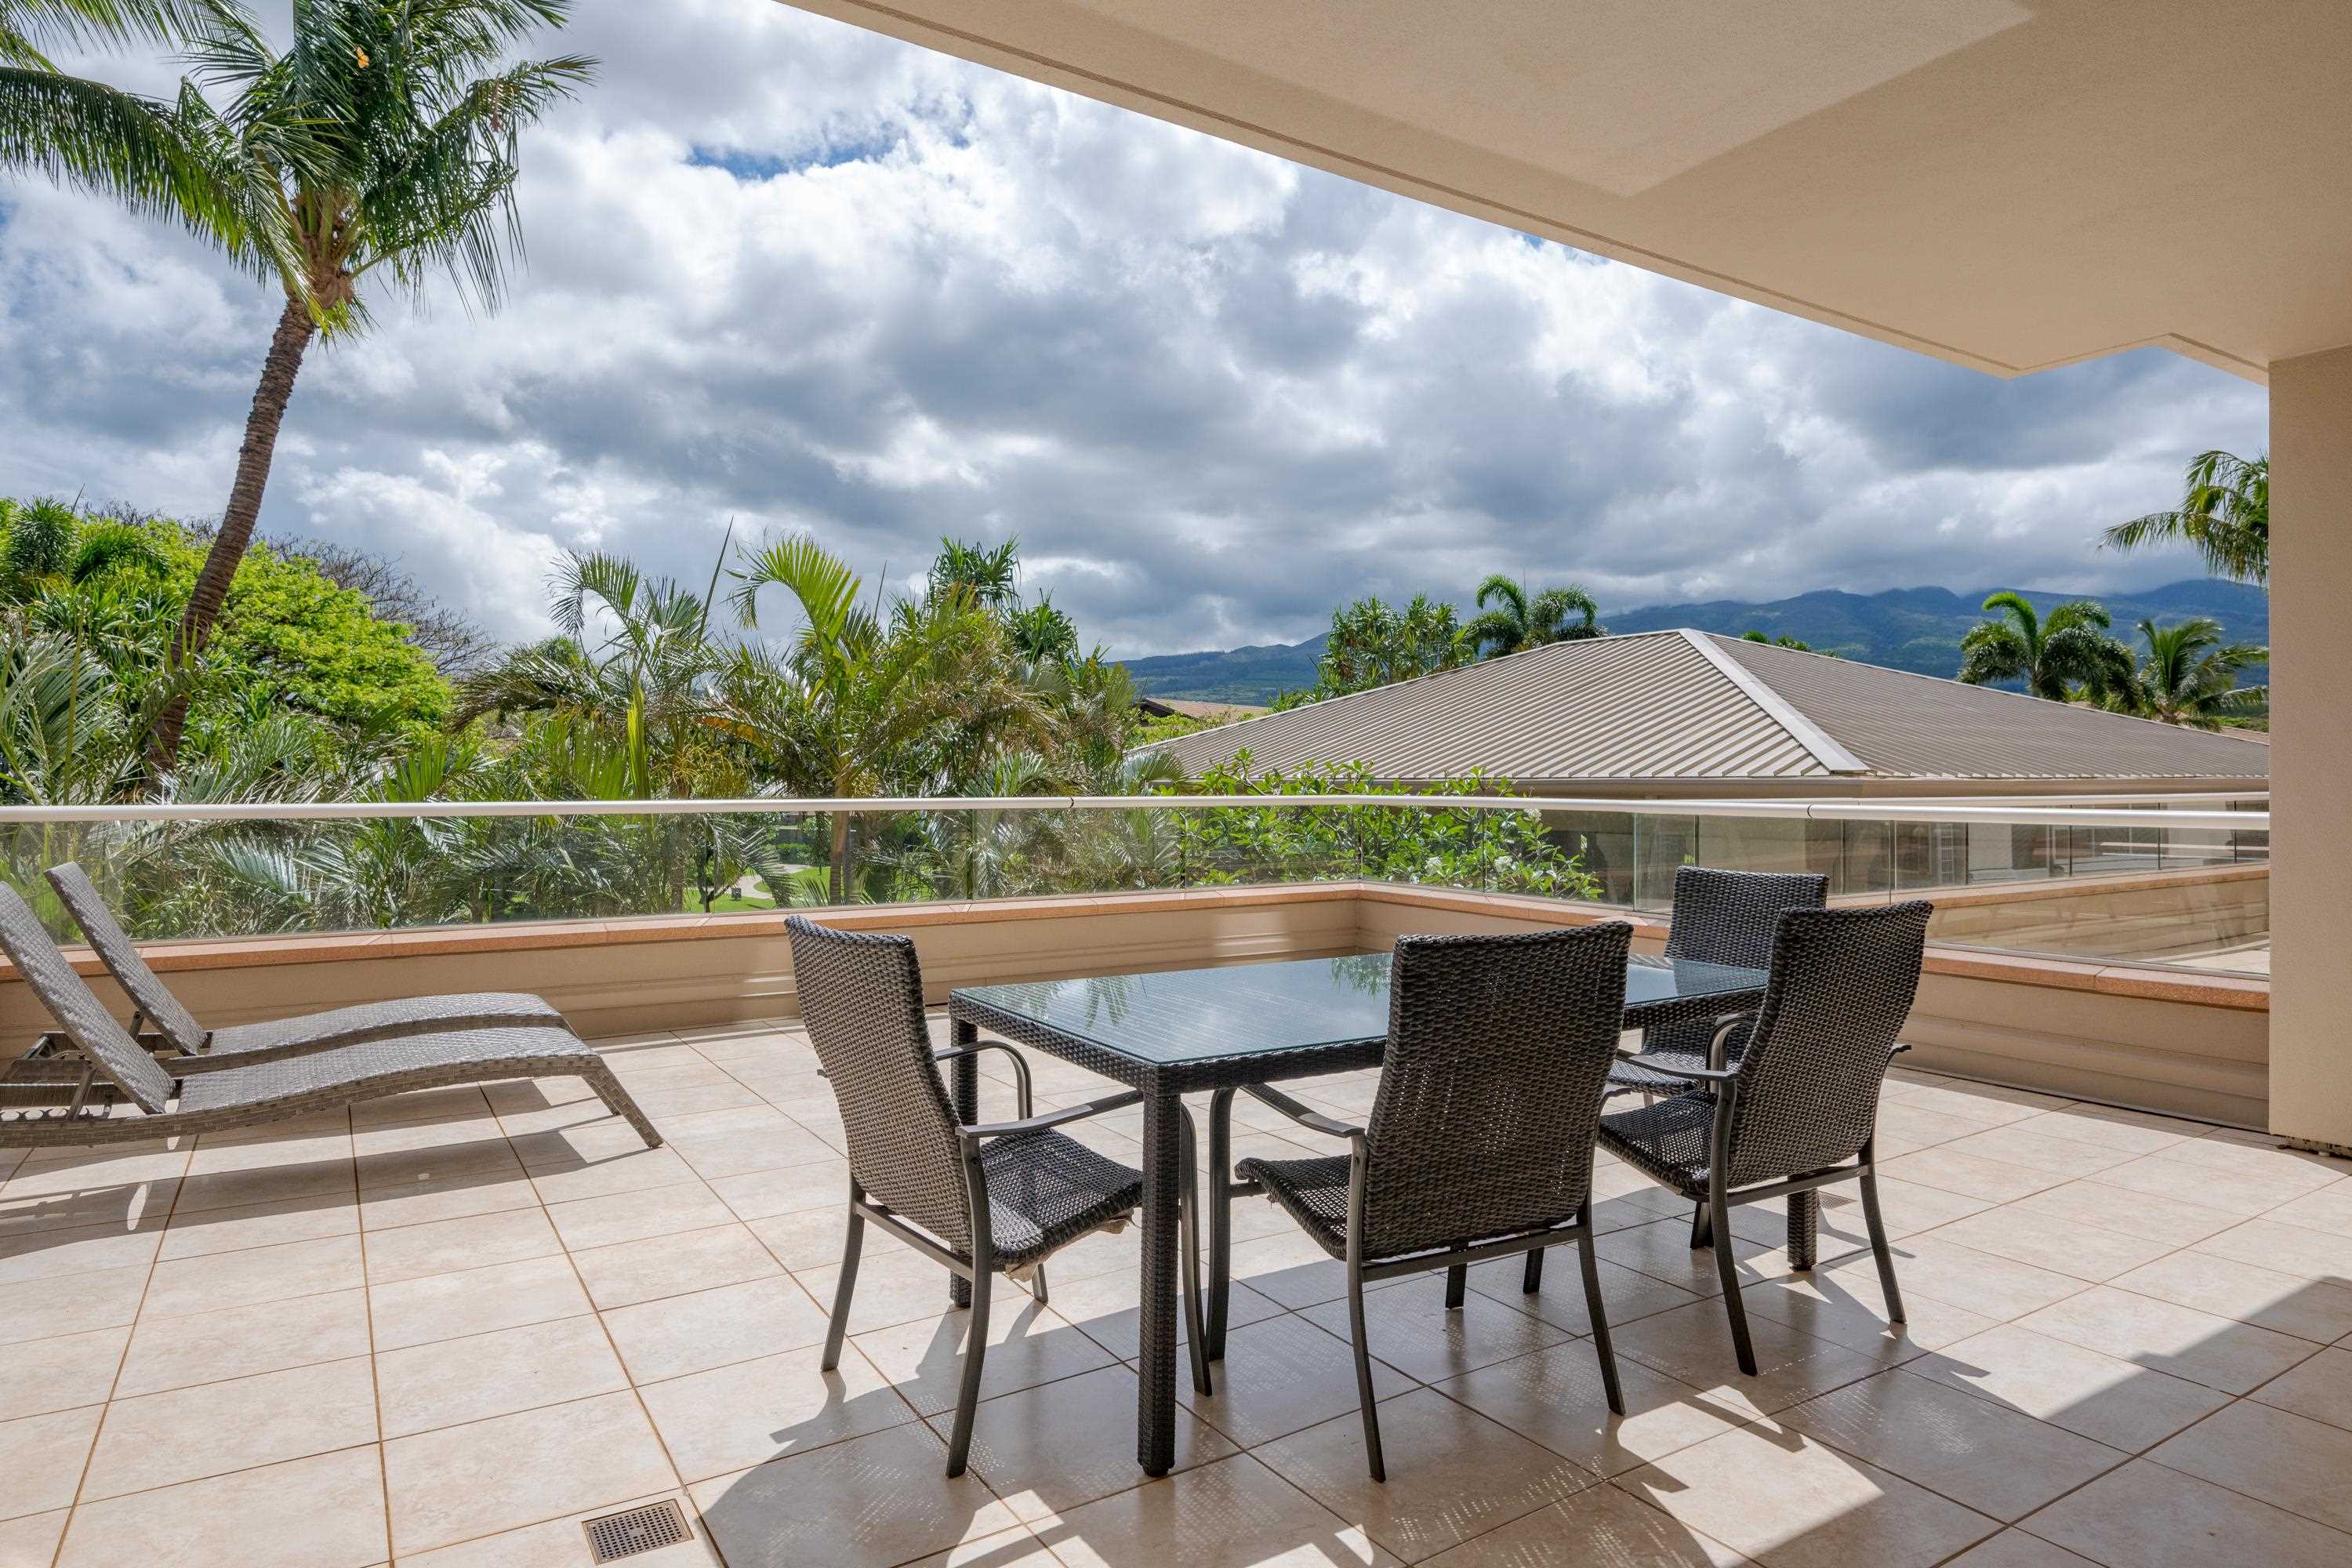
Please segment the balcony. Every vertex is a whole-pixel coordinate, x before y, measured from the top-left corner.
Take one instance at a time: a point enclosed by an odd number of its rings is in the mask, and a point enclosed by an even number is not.
[[[1234,1328],[1214,1397],[1185,1397],[1175,1473],[1150,1481],[1133,1463],[1138,1239],[1094,1236],[1055,1257],[1049,1305],[1002,1289],[971,1472],[940,1475],[961,1329],[939,1269],[870,1230],[848,1352],[833,1376],[816,1368],[842,1240],[843,1133],[803,1037],[776,911],[634,913],[355,931],[178,931],[149,954],[208,1024],[417,992],[493,986],[548,994],[596,1044],[668,1140],[648,1152],[573,1079],[425,1092],[231,1135],[0,1156],[0,1336],[11,1346],[0,1405],[0,1563],[571,1564],[593,1561],[582,1521],[670,1499],[693,1539],[627,1560],[650,1563],[2194,1563],[2214,1540],[2252,1561],[2322,1564],[2351,1559],[2352,1163],[2282,1148],[2262,1132],[2268,984],[2245,955],[2268,934],[2256,838],[2186,818],[2138,864],[2064,872],[1958,856],[1986,876],[1932,893],[1946,911],[1881,1120],[1885,1197],[1910,1322],[1889,1329],[1854,1204],[1827,1194],[1820,1265],[1791,1271],[1776,1208],[1742,1210],[1734,1229],[1760,1374],[1734,1366],[1708,1253],[1693,1253],[1682,1203],[1605,1155],[1595,1178],[1602,1273],[1630,1414],[1606,1417],[1572,1268],[1526,1297],[1509,1263],[1482,1265],[1453,1315],[1433,1276],[1378,1287],[1370,1303],[1391,1480],[1364,1479],[1338,1268],[1268,1205],[1236,1205]],[[1530,929],[1630,912],[1518,889],[1391,881],[1361,855],[1189,864],[1166,885],[840,908],[827,919],[914,935],[938,1002],[954,984],[1380,951],[1405,931]],[[139,824],[19,822],[17,834],[86,829],[72,851],[121,888],[145,854],[193,855],[201,813],[157,843],[159,807]],[[1781,804],[1713,838],[1757,856],[1845,808]],[[1244,1100],[1236,1155],[1329,1152]],[[2009,805],[1997,840],[2140,831]],[[1125,803],[1104,811],[1380,813],[1436,806]],[[1103,1079],[1035,1056],[1038,1099],[1057,1107],[1108,1091]],[[1369,1107],[1370,1074],[1293,1086],[1343,1119]],[[11,974],[0,1007],[13,1050],[42,1027]],[[1992,809],[1951,805],[1929,841],[1990,834]],[[1107,1153],[1135,1158],[1135,1111],[1086,1131]],[[989,1076],[982,1115],[1011,1114],[1010,1082]],[[1664,938],[1662,915],[1635,907],[1643,946]]]

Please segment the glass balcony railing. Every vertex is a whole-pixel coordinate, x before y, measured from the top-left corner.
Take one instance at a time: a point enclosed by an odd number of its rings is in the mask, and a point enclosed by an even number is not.
[[[1530,895],[1580,906],[1665,911],[1678,866],[1821,872],[1834,901],[1935,899],[1937,939],[2000,951],[2266,973],[2268,816],[2259,796],[2165,803],[2131,799],[2027,807],[2012,801],[1620,802],[1475,796],[1270,795],[834,801],[552,801],[0,807],[0,870],[67,937],[72,930],[39,873],[68,859],[89,870],[139,938],[162,939],[333,932],[504,921],[728,915],[794,908],[1359,880]]]

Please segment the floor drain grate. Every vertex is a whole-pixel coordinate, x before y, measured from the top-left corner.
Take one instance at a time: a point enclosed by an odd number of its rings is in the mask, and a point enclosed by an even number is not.
[[[595,1563],[605,1563],[693,1539],[678,1504],[670,1500],[583,1521]]]

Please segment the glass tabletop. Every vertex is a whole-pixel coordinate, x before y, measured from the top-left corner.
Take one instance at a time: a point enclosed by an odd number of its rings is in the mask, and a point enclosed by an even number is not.
[[[1143,1062],[1167,1064],[1355,1044],[1384,1038],[1388,1024],[1391,953],[1134,974],[959,988],[951,994]],[[1759,991],[1768,978],[1762,971],[1691,960],[1635,955],[1628,963],[1626,1009],[1630,1018],[1661,1004]]]

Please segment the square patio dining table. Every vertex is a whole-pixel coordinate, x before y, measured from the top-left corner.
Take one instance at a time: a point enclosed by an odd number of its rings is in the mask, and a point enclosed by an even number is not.
[[[1391,954],[1375,954],[962,988],[951,991],[949,1010],[958,1045],[973,1043],[982,1029],[1079,1066],[1142,1093],[1141,1272],[1137,1458],[1147,1474],[1164,1475],[1173,1463],[1176,1394],[1179,1205],[1185,1142],[1182,1095],[1380,1066],[1388,1032]],[[1759,1002],[1768,976],[1761,971],[1691,960],[1637,955],[1629,960],[1623,1022],[1627,1030],[1741,1010]],[[955,1113],[966,1124],[978,1121],[978,1077],[971,1055],[952,1061]],[[1228,1179],[1223,1114],[1211,1126],[1213,1180]],[[1212,1235],[1212,1279],[1223,1283],[1227,1237]]]

